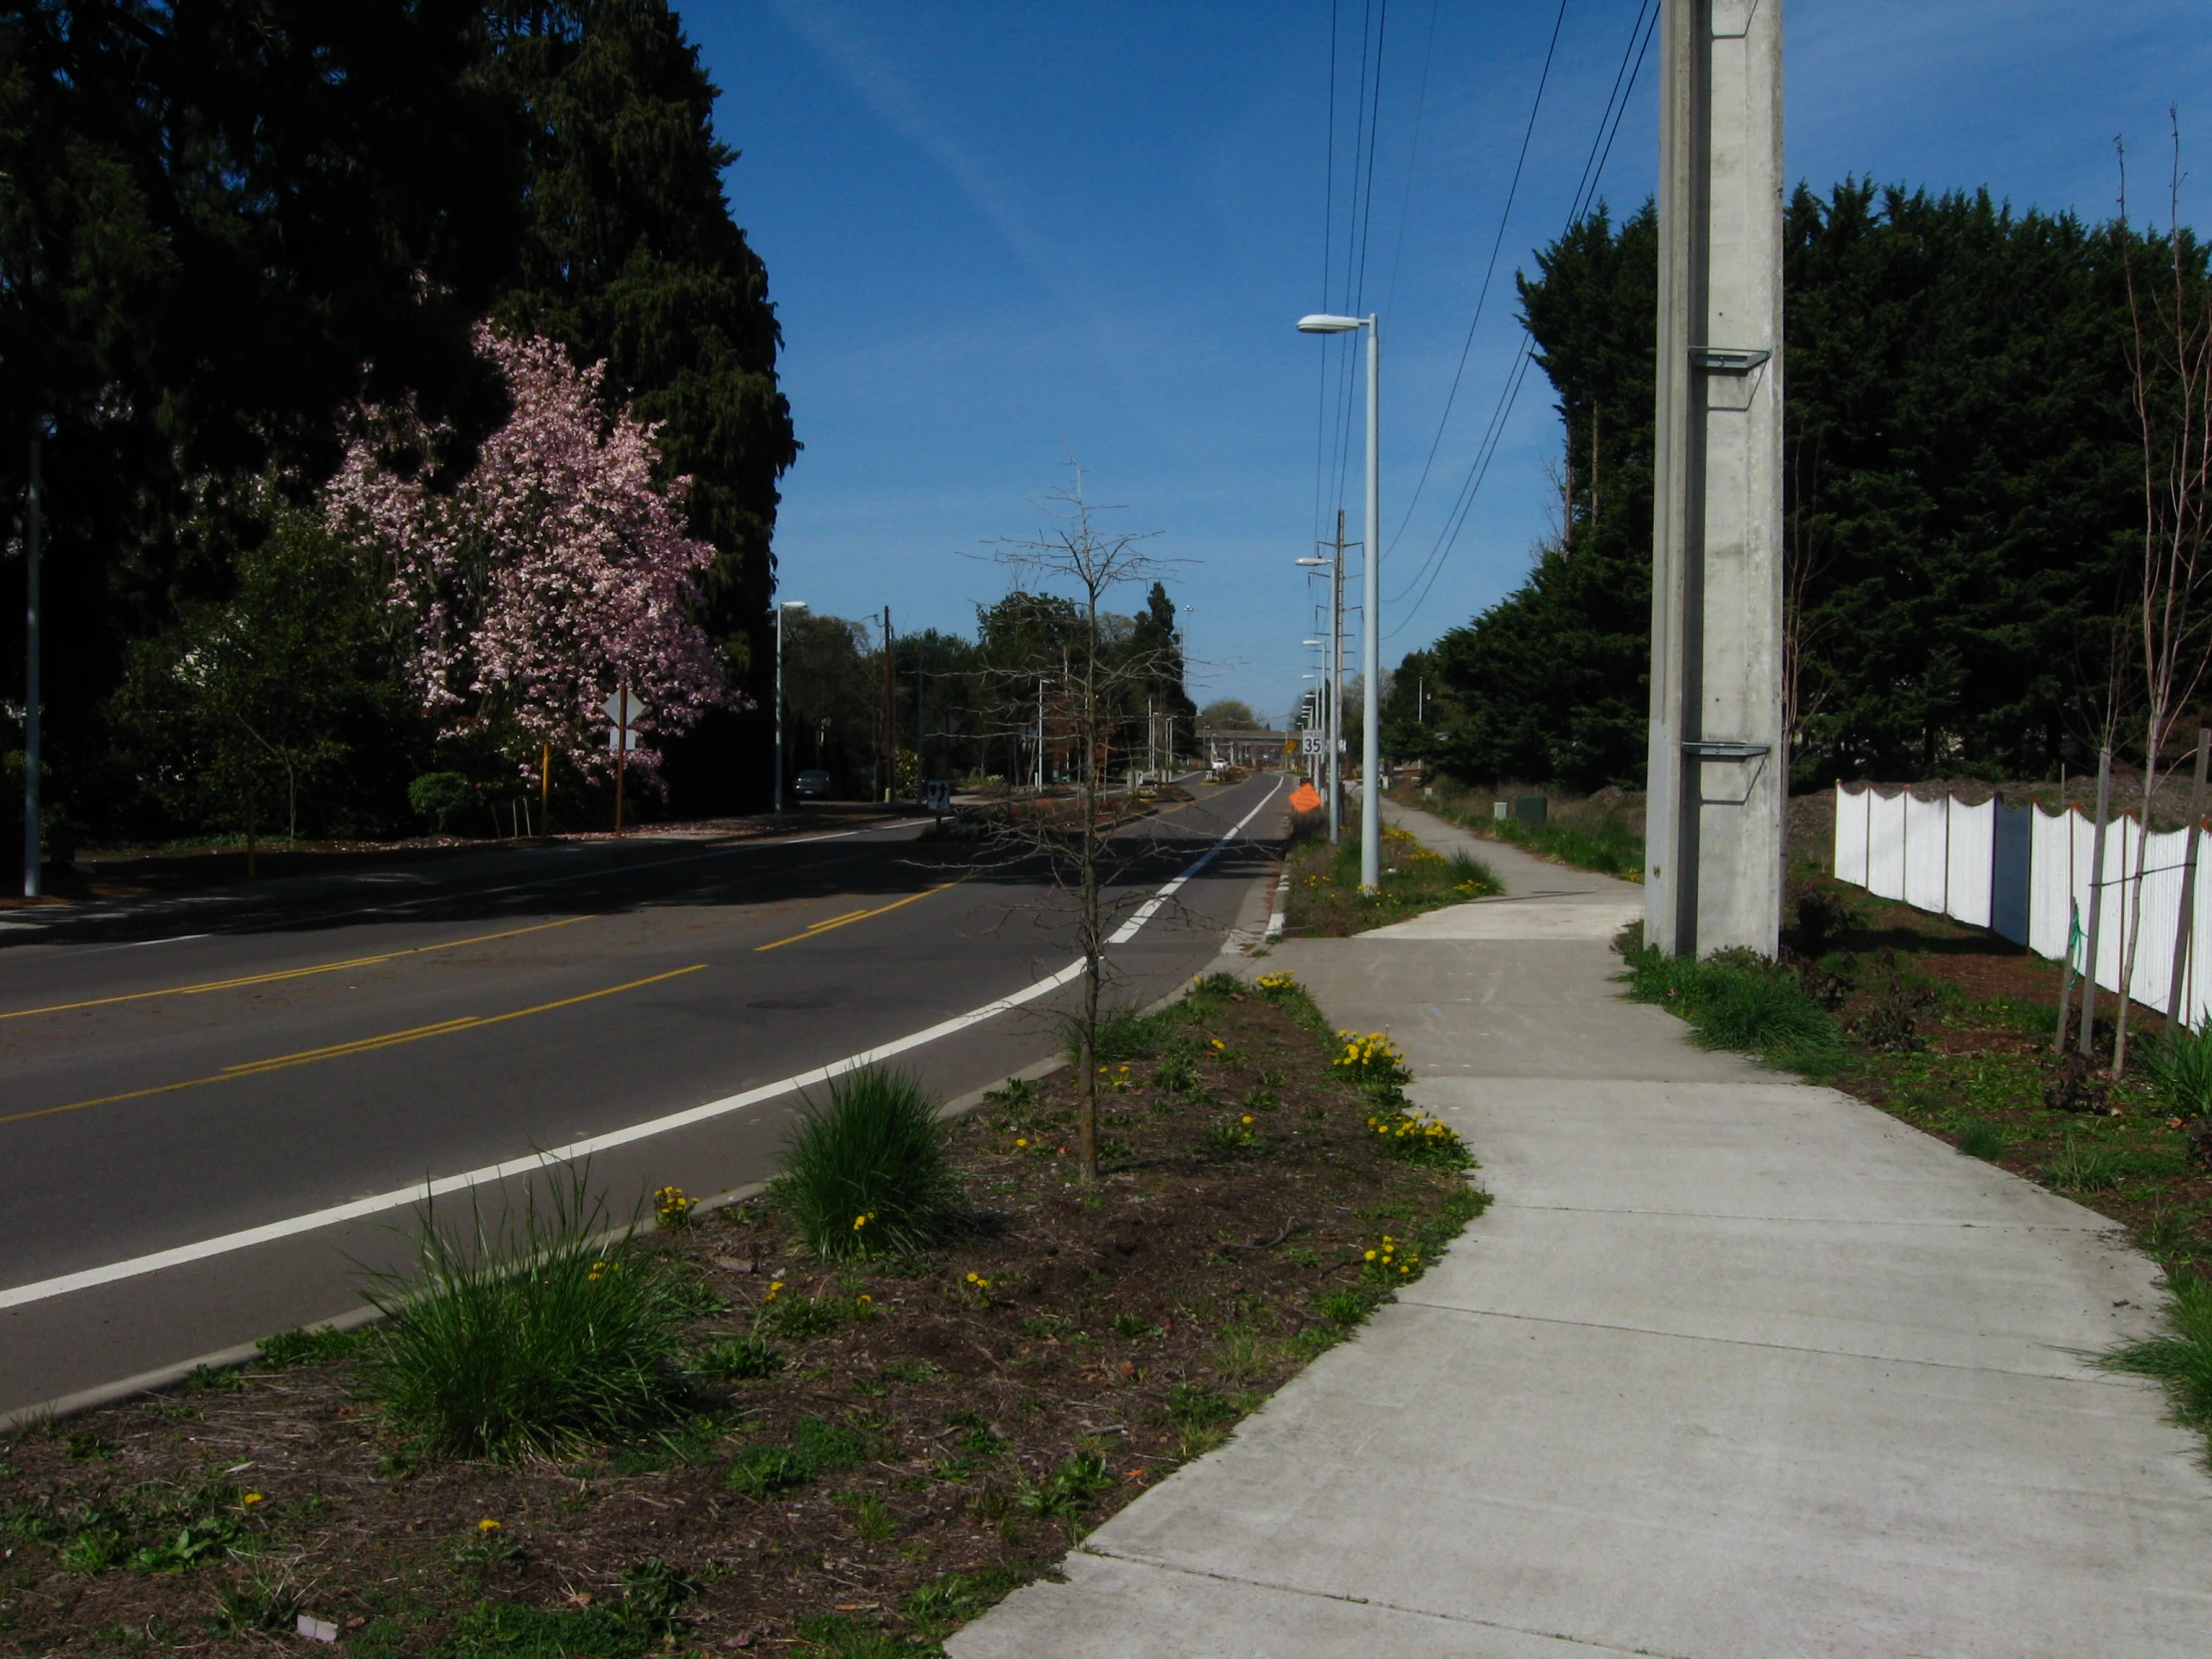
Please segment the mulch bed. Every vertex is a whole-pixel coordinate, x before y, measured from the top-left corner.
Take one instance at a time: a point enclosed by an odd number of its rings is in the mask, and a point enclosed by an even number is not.
[[[852,1655],[917,1651],[1054,1561],[1084,1532],[1196,1454],[1359,1319],[1316,1307],[1333,1290],[1385,1297],[1364,1255],[1385,1232],[1438,1249],[1470,1207],[1462,1177],[1386,1157],[1368,1121],[1376,1106],[1331,1072],[1332,1043],[1303,994],[1234,993],[1216,980],[1151,1029],[1151,1050],[1106,1073],[1103,1181],[1089,1190],[1074,1179],[1072,1073],[999,1098],[955,1127],[956,1157],[984,1227],[952,1248],[834,1269],[798,1252],[778,1213],[753,1202],[654,1237],[702,1286],[697,1349],[751,1334],[765,1301],[812,1303],[829,1330],[774,1338],[782,1369],[722,1387],[658,1438],[510,1465],[419,1460],[408,1439],[355,1392],[352,1360],[206,1378],[196,1387],[68,1420],[0,1447],[0,1650],[32,1654],[114,1648],[240,1654],[311,1648],[292,1632],[296,1612],[327,1620],[350,1655],[813,1651]],[[798,1482],[750,1496],[732,1470],[777,1465],[778,1448],[800,1457]]]

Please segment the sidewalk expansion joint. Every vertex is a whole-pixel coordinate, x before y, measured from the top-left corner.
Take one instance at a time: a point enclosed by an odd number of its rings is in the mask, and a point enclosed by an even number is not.
[[[1577,1215],[1617,1215],[1768,1224],[1969,1230],[2027,1234],[2047,1233],[2059,1235],[2116,1233],[2122,1231],[2120,1224],[2099,1218],[2095,1224],[2073,1224],[1955,1220],[1943,1218],[1863,1218],[1704,1211],[1623,1206],[1516,1203],[1498,1198],[1490,1208],[1497,1213],[1512,1211]]]
[[[2142,1385],[2139,1378],[2108,1374],[2060,1375],[1998,1366],[1911,1357],[1620,1324],[1609,1322],[1507,1312],[1419,1300],[1400,1292],[1399,1304],[1456,1316],[1652,1337],[1661,1340],[1843,1359],[1869,1363],[2006,1377],[2056,1383],[2092,1383],[2110,1388],[2131,1389]],[[2033,1345],[2049,1353],[2087,1359],[2086,1352],[2059,1343]]]
[[[1645,1648],[1625,1649],[1584,1637],[1375,1599],[1310,1589],[1284,1582],[1195,1568],[1149,1556],[1121,1553],[1092,1541],[1079,1546],[1084,1553],[1126,1564],[1202,1579],[1355,1606],[1379,1608],[1401,1615],[1452,1625],[1485,1628],[1574,1645],[1598,1653],[1650,1659],[1693,1659],[1693,1656]]]

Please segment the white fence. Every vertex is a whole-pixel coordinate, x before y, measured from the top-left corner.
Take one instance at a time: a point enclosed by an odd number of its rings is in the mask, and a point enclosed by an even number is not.
[[[1936,801],[1837,786],[1834,855],[1835,876],[1879,895],[1997,932],[2050,959],[2066,957],[2077,921],[2085,933],[2091,903],[2094,826],[2075,809],[2053,817],[2034,807],[2008,808],[1994,800],[1971,807],[1948,796]],[[2167,1013],[2188,832],[2178,831],[2150,833],[2140,882],[2142,903],[2131,995],[2142,1004]],[[2143,830],[2132,818],[2120,817],[2107,824],[2103,873],[2104,896],[2094,974],[2100,987],[2117,992],[2131,922]],[[2200,976],[2197,968],[2212,940],[2212,850],[2200,837],[2184,998],[2184,1023],[2201,1028],[2212,1008],[2212,975]],[[2075,941],[2075,966],[2084,967],[2085,942]]]

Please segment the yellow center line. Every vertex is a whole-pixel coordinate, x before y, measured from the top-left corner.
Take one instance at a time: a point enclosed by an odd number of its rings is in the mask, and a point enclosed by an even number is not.
[[[451,1020],[360,1039],[352,1042],[229,1066],[217,1074],[103,1096],[0,1117],[0,1125],[262,1075],[272,1071],[345,1057],[441,1035],[459,1033],[548,1012],[646,986],[704,969],[710,964],[699,963],[576,995],[491,1016],[460,1016]]]
[[[817,937],[826,932],[860,920],[886,913],[959,883],[954,881],[940,884],[906,896],[878,907],[862,909],[815,923],[805,931],[755,947],[757,951],[773,950],[787,944]]]
[[[172,995],[196,995],[368,966],[421,954],[495,941],[574,924],[591,916],[573,916],[476,936],[337,961],[200,983],[0,1012],[0,1020],[63,1012]]]

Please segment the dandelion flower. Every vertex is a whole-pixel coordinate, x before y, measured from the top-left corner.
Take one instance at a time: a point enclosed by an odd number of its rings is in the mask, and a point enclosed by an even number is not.
[[[1255,1121],[1251,1115],[1244,1115],[1241,1119],[1242,1124],[1246,1125],[1250,1125]]]
[[[477,1530],[480,1535],[487,1535],[501,1529],[501,1522],[495,1518],[483,1517],[477,1524]]]
[[[264,1495],[257,1491],[243,1494],[242,1502],[247,1505],[255,1505],[264,1501]]]

